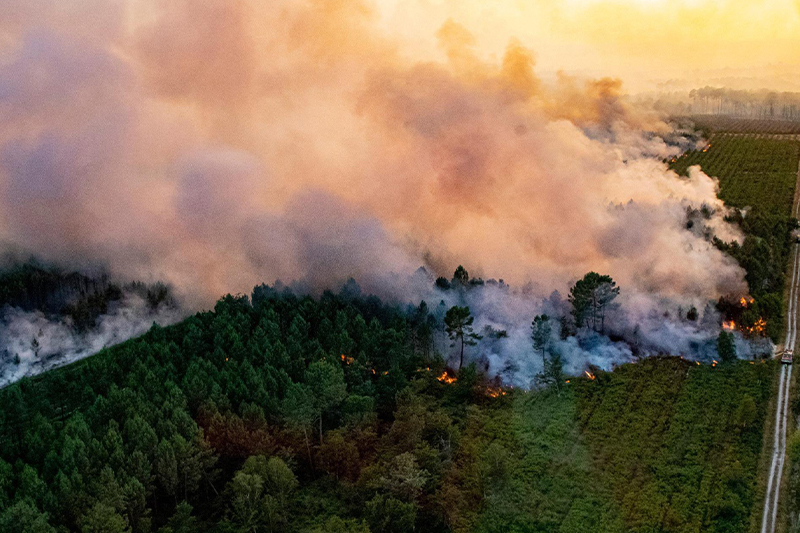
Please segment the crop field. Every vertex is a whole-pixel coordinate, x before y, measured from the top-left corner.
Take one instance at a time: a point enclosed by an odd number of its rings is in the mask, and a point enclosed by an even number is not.
[[[762,138],[756,135],[734,135],[719,133],[712,136],[706,149],[690,151],[672,163],[673,170],[684,176],[691,165],[700,165],[704,172],[720,179],[720,197],[729,205],[740,208],[748,206],[787,216],[791,215],[791,209],[798,169],[798,158],[800,158],[800,142]]]
[[[800,134],[800,121],[795,120],[767,119],[744,117],[737,117],[718,115],[698,115],[689,117],[699,129],[707,129],[721,133],[775,134]]]

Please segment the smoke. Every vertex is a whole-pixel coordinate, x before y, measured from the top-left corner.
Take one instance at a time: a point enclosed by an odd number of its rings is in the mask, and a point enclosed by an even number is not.
[[[704,207],[711,214],[705,225],[725,241],[740,237],[723,219],[727,209],[717,197],[717,181],[696,169],[681,179],[661,162],[686,147],[653,111],[628,103],[618,79],[589,80],[562,75],[552,84],[537,77],[534,53],[510,37],[503,57],[487,61],[477,51],[470,31],[450,20],[435,33],[439,47],[424,58],[410,58],[382,28],[373,4],[361,2],[210,0],[206,2],[141,0],[73,1],[58,3],[12,1],[0,29],[0,242],[77,269],[99,264],[120,279],[164,280],[176,286],[189,307],[203,307],[225,292],[242,292],[261,282],[300,280],[315,291],[355,277],[368,291],[405,300],[426,296],[410,288],[404,276],[421,265],[443,275],[462,262],[480,275],[501,275],[516,289],[528,286],[526,293],[482,291],[485,297],[474,305],[480,325],[499,323],[516,327],[503,353],[488,356],[494,368],[523,351],[524,326],[554,289],[562,291],[590,269],[609,274],[623,287],[619,322],[622,329],[647,322],[653,349],[675,350],[691,344],[694,333],[641,320],[651,314],[705,303],[728,293],[746,293],[742,270],[698,231],[687,231],[687,211]],[[564,350],[582,354],[568,368],[630,359],[630,349],[606,339],[567,339]],[[89,340],[72,351],[81,354],[98,343]],[[19,326],[23,340],[33,329]],[[32,324],[41,319],[29,315],[22,322]]]
[[[97,319],[96,326],[86,333],[77,333],[69,319],[51,319],[39,311],[25,311],[19,308],[5,308],[0,316],[0,388],[25,376],[33,375],[83,358],[104,348],[144,333],[155,323],[164,326],[174,323],[182,318],[183,312],[176,307],[163,305],[154,310],[137,294],[128,292],[122,300],[112,303],[108,312]]]
[[[576,332],[571,314],[572,305],[558,290],[544,296],[541,288],[532,283],[520,287],[510,286],[503,280],[474,280],[465,287],[455,283],[449,290],[438,287],[430,273],[420,270],[410,277],[394,278],[389,286],[395,291],[390,297],[399,302],[422,301],[440,322],[448,309],[453,305],[468,306],[474,318],[474,331],[483,336],[474,347],[466,347],[465,363],[476,363],[478,368],[516,387],[536,386],[544,365],[541,353],[533,353],[531,322],[536,315],[545,314],[550,318],[551,332],[545,351],[560,354],[567,375],[581,375],[587,369],[610,370],[619,365],[658,355],[675,355],[690,360],[709,363],[719,358],[716,345],[722,318],[711,301],[704,298],[677,299],[623,289],[620,296],[608,310],[603,334],[581,328]],[[746,339],[736,332],[735,336],[737,355],[746,359],[771,353],[773,347],[769,339]],[[443,330],[434,335],[434,345],[454,368],[458,368],[460,344],[450,342]],[[689,311],[693,306],[697,311],[697,317],[689,318]],[[345,293],[353,290],[351,286],[345,286]]]

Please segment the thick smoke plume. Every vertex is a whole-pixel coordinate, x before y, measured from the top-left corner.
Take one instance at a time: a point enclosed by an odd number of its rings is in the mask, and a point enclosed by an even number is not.
[[[571,283],[589,270],[610,274],[623,288],[617,325],[622,335],[652,318],[652,350],[688,350],[695,333],[665,323],[663,314],[694,305],[699,309],[721,295],[747,293],[741,268],[712,246],[704,233],[687,231],[687,211],[705,206],[712,215],[704,224],[725,241],[739,238],[735,229],[723,221],[726,208],[717,198],[717,182],[696,169],[681,179],[661,163],[687,146],[653,113],[626,103],[619,80],[562,77],[550,84],[536,76],[534,54],[510,38],[504,56],[492,61],[479,56],[469,30],[450,20],[437,31],[438,47],[429,60],[411,59],[380,28],[372,5],[357,1],[114,1],[76,0],[60,3],[10,1],[0,27],[0,239],[44,259],[77,268],[100,264],[121,279],[162,279],[175,285],[192,307],[206,305],[225,292],[243,292],[261,281],[302,280],[312,290],[334,286],[353,276],[368,291],[395,298],[440,297],[409,286],[405,275],[423,264],[431,273],[448,274],[461,262],[477,275],[503,277],[515,291],[486,291],[478,322],[523,328],[501,352],[487,355],[494,371],[529,352],[520,332],[554,289],[565,293]],[[627,348],[604,338],[575,347],[571,368],[598,360],[625,360]]]

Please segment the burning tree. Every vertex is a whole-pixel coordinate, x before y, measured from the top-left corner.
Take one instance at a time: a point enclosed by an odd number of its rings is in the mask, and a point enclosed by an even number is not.
[[[573,307],[573,311],[576,327],[589,327],[597,332],[603,333],[606,313],[612,302],[619,294],[620,289],[609,275],[601,275],[595,272],[589,272],[570,289],[569,300]]]
[[[447,312],[444,319],[446,330],[451,341],[453,341],[450,347],[454,347],[460,340],[460,354],[459,371],[463,365],[463,357],[465,345],[475,345],[477,340],[483,338],[479,335],[474,333],[472,325],[474,321],[474,317],[472,317],[469,307],[452,306]]]

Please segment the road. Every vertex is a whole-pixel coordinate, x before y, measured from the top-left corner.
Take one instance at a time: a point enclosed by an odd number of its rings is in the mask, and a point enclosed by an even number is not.
[[[790,388],[793,365],[787,365],[781,364],[778,398],[776,406],[774,436],[769,474],[762,517],[761,533],[774,533],[776,529],[776,523],[780,498],[781,481],[785,462],[787,428],[789,421]],[[784,349],[795,349],[797,332],[798,296],[798,285],[800,285],[800,247],[795,243],[787,318],[787,330]],[[800,167],[798,173],[798,190],[795,197],[794,208],[794,216],[797,217],[800,206],[797,195],[800,190]]]

